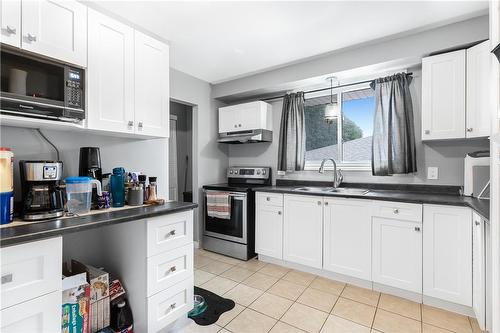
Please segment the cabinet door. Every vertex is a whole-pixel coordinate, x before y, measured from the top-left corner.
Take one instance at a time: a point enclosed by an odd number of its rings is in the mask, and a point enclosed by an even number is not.
[[[0,331],[4,333],[17,333],[21,332],[40,333],[57,333],[61,332],[61,292],[57,291],[14,306],[9,307],[0,311]]]
[[[316,268],[322,268],[322,243],[323,215],[323,201],[322,197],[314,196],[290,195],[284,195],[284,219],[283,258],[284,260]]]
[[[169,137],[169,49],[168,45],[143,34],[139,32],[135,31],[135,107],[136,133],[161,137]]]
[[[372,271],[373,281],[382,284],[418,293],[422,293],[422,240],[421,223],[387,218],[373,217],[373,256]]]
[[[422,140],[465,138],[465,121],[466,85],[465,81],[466,73],[466,50],[460,50],[421,59],[422,61]]]
[[[11,0],[9,1],[0,1],[1,13],[1,27],[0,42],[13,46],[17,47],[21,46],[21,0]]]
[[[283,220],[282,207],[262,204],[260,204],[261,200],[258,199],[256,207],[256,228],[255,233],[256,237],[255,242],[255,249],[256,253],[278,259],[283,259]],[[257,196],[265,195],[265,193],[258,193]]]
[[[22,48],[37,53],[60,60],[85,67],[87,63],[87,7],[77,1],[47,0],[38,0],[36,1],[22,0],[22,40],[21,44]]]
[[[471,307],[472,303],[472,216],[470,208],[433,205],[424,205],[423,238],[423,289],[424,295],[437,298]]]
[[[133,74],[134,34],[133,29],[93,10],[89,9],[88,18],[89,29],[88,58],[89,67],[87,72],[88,80],[88,97],[87,126],[91,129],[106,130],[125,133],[134,133],[134,105],[133,101],[134,91]]]
[[[491,134],[491,114],[492,112],[490,75],[492,70],[491,64],[490,41],[488,40],[467,50],[467,92],[466,125],[466,134],[467,138],[484,137]]]
[[[371,201],[363,200],[336,198],[325,198],[324,215],[324,259],[323,268],[326,270],[359,278],[367,280],[371,280]]]
[[[238,124],[239,118],[238,120],[239,113],[235,108],[231,107],[222,107],[224,108],[219,108],[219,133],[223,133],[232,132],[238,131]]]
[[[485,258],[486,254],[485,249],[485,227],[484,220],[477,214],[473,212],[473,256],[472,260],[473,264],[473,309],[481,329],[485,331],[486,317],[486,292],[485,287],[486,283],[485,268]]]

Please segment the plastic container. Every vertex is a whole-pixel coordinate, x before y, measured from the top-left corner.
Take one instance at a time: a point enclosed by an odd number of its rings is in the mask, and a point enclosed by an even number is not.
[[[125,172],[124,168],[120,167],[113,168],[113,172],[110,178],[110,184],[112,199],[112,207],[123,207],[125,203]]]
[[[100,197],[102,195],[101,188],[101,184],[98,180],[88,177],[70,177],[65,179],[66,186],[67,202],[67,208],[69,213],[77,215],[82,214],[89,213],[91,208],[92,190],[92,185],[95,184],[97,188],[97,193]]]
[[[0,147],[0,224],[6,224],[12,222],[13,218],[13,161],[14,155],[10,148],[4,147]]]
[[[112,307],[110,325],[112,329],[116,332],[133,332],[133,319],[132,312],[128,304],[124,299]]]

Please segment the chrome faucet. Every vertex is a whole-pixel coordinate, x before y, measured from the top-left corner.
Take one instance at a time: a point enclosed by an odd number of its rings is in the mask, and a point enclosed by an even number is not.
[[[336,188],[342,183],[343,179],[343,175],[340,169],[338,171],[337,169],[337,165],[334,159],[323,159],[321,163],[321,165],[319,169],[319,173],[323,174],[324,172],[324,166],[325,162],[330,161],[332,161],[334,168],[334,174],[333,187]]]

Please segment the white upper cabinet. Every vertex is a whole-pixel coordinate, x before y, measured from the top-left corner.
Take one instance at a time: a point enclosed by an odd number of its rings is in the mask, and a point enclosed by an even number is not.
[[[1,29],[0,38],[1,42],[12,46],[19,47],[21,46],[21,1],[17,0],[5,1],[6,0],[0,2],[1,12],[1,24],[0,31]]]
[[[29,0],[22,0],[22,35],[21,48],[63,61],[85,67],[87,63],[87,7],[77,1]]]
[[[470,208],[436,205],[424,205],[423,234],[423,295],[432,297],[471,307],[472,303],[472,216]]]
[[[467,50],[467,101],[466,124],[466,138],[483,137],[491,135],[491,116],[492,112],[491,93],[491,85],[489,80],[489,76],[492,70],[490,61],[491,57],[490,42],[487,40]]]
[[[418,293],[422,293],[422,223],[409,221],[398,219],[392,219],[380,217],[373,217],[373,256],[372,271],[373,281],[382,284]]]
[[[134,30],[128,26],[90,9],[88,15],[88,64],[87,77],[88,87],[87,91],[88,95],[87,124],[88,128],[115,132],[134,133],[134,63],[133,59],[134,51]]]
[[[323,268],[326,270],[367,280],[371,280],[371,201],[367,200],[362,200],[339,198],[325,198],[324,209],[324,259]]]
[[[168,45],[139,32],[135,31],[135,117],[136,133],[141,134],[162,137],[169,137],[169,47]]]
[[[284,195],[284,218],[283,255],[284,260],[320,269],[322,268],[322,257],[323,211],[323,198],[316,196],[290,195]]]
[[[423,58],[422,63],[422,140],[465,138],[466,86],[466,49]]]
[[[244,103],[241,104],[223,107],[219,108],[219,133],[256,130],[259,129],[272,130],[272,108],[270,104],[260,101],[256,101],[252,102]]]

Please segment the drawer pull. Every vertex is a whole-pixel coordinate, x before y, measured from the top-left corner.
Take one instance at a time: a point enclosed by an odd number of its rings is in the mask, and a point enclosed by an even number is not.
[[[172,236],[175,236],[176,232],[176,230],[172,230],[164,236],[166,237],[164,238],[168,238]]]
[[[420,227],[415,227],[414,230],[419,232],[421,229]]]
[[[270,197],[268,197],[267,196],[266,201],[270,201]]]
[[[16,34],[16,28],[8,25],[6,27],[7,32],[10,34]]]
[[[328,206],[328,202],[325,202],[324,205],[327,206]]]
[[[167,314],[176,308],[176,303],[173,303],[167,308],[166,313]]]
[[[322,204],[321,201],[318,201],[317,204],[320,205]]]
[[[399,214],[399,209],[394,209],[393,212],[395,214]]]
[[[282,215],[282,212],[280,211],[278,211],[278,215]]]
[[[165,272],[165,275],[167,275],[171,273],[176,271],[176,266],[173,266]]]
[[[13,281],[13,277],[12,273],[4,275],[1,278],[1,283],[2,285],[5,284],[9,283]]]
[[[33,34],[28,33],[26,37],[29,42],[36,42],[37,40],[37,36],[35,35],[31,35]]]
[[[478,226],[480,225],[480,222],[479,221],[475,221],[475,225]]]

